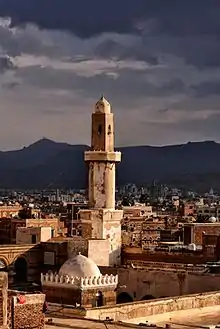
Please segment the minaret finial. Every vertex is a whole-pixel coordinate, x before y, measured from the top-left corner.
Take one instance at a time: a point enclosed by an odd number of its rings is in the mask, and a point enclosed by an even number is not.
[[[99,101],[96,103],[95,108],[95,112],[102,113],[111,113],[111,106],[110,104],[103,95],[102,95]]]

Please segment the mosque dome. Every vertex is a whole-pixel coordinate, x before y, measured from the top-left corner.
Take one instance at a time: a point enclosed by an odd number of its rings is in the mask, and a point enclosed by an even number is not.
[[[209,218],[209,222],[216,223],[214,222],[218,222],[217,221],[216,217],[212,216]]]
[[[111,113],[111,107],[110,103],[106,100],[104,96],[103,95],[97,103],[96,102],[95,109],[95,113]]]
[[[78,277],[97,277],[101,276],[101,273],[97,265],[96,265],[94,261],[84,256],[79,253],[78,255],[71,258],[66,261],[61,267],[59,271],[59,275]]]

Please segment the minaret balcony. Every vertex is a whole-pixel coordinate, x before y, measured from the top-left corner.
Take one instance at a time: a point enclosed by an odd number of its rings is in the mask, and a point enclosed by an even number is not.
[[[121,152],[115,152],[97,151],[86,151],[84,154],[84,160],[88,162],[121,162]]]

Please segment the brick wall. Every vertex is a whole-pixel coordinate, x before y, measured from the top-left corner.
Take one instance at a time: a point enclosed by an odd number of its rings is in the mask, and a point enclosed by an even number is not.
[[[185,224],[184,227],[184,242],[185,244],[194,243],[202,246],[203,242],[204,235],[220,235],[220,227],[219,223],[195,223],[191,224]]]
[[[43,307],[45,299],[45,294],[22,294],[26,301],[22,304],[20,303],[18,298],[21,292],[15,291],[10,291],[9,289],[8,294],[9,298],[8,299],[8,325],[10,329],[21,329],[19,328],[28,329],[43,329],[45,320],[44,319]]]
[[[219,235],[220,233],[220,225],[217,223],[215,226],[214,224],[208,225],[198,225],[194,226],[194,241],[192,241],[196,244],[203,244],[203,236],[206,235],[214,235],[212,234]]]

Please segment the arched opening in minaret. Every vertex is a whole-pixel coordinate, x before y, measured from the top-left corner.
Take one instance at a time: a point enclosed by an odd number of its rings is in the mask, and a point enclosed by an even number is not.
[[[112,131],[111,129],[111,125],[109,125],[108,128],[108,135],[110,135]]]
[[[102,133],[102,125],[98,125],[98,134],[101,135]]]

